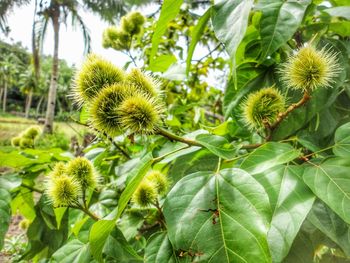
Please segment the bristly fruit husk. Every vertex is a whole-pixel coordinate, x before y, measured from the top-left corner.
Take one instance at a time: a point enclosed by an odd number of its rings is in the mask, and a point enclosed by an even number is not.
[[[90,110],[91,122],[92,127],[99,131],[104,132],[113,137],[121,133],[120,115],[118,109],[123,99],[128,96],[128,94],[132,92],[133,88],[125,84],[115,84],[107,87],[102,90],[92,102]]]
[[[147,207],[154,203],[157,199],[157,195],[156,186],[152,183],[146,180],[145,180],[140,183],[140,184],[134,193],[132,197],[133,202],[141,207]]]
[[[147,74],[136,68],[134,68],[127,74],[126,79],[126,83],[127,83],[134,86],[140,91],[145,93],[153,97],[157,97],[160,93],[159,85],[159,81],[158,81],[151,76]]]
[[[87,159],[83,157],[77,157],[69,162],[66,167],[66,171],[67,175],[75,179],[80,185],[83,191],[88,188],[95,188],[98,183],[98,177],[94,168],[91,162]]]
[[[34,139],[42,133],[42,131],[40,127],[38,126],[32,126],[28,128],[23,132],[22,136],[26,138],[33,139]]]
[[[147,174],[145,178],[156,185],[157,192],[160,196],[164,196],[167,192],[169,187],[169,181],[166,175],[160,172],[161,171],[152,170]]]
[[[66,175],[64,175],[59,177],[51,178],[48,180],[46,188],[46,193],[52,203],[53,203],[54,207],[67,206],[75,205],[78,201],[79,195],[80,197],[81,190],[80,186],[77,180]]]
[[[20,145],[21,137],[19,136],[15,136],[17,137],[13,137],[11,140],[11,145],[14,147],[19,147]]]
[[[19,145],[21,149],[32,148],[34,147],[34,143],[33,139],[24,137],[21,137]]]
[[[287,62],[282,65],[280,72],[283,81],[289,88],[310,92],[320,87],[331,87],[334,82],[335,77],[340,73],[340,67],[338,63],[337,54],[329,49],[325,47],[320,50],[316,50],[311,44],[301,48],[294,54],[289,57]]]
[[[137,35],[141,33],[142,31],[142,27],[145,22],[145,17],[139,12],[131,12],[126,15],[127,16],[122,17],[121,22],[121,28],[127,32],[131,35]]]
[[[120,118],[120,126],[125,130],[131,133],[148,134],[152,133],[157,127],[160,121],[163,110],[163,106],[159,99],[154,98],[150,96],[139,92],[135,92],[132,96],[127,97],[123,100],[118,109],[119,114]]]
[[[84,63],[81,69],[77,74],[75,79],[75,83],[72,95],[76,103],[81,106],[86,102],[88,103],[95,98],[98,93],[106,86],[114,84],[123,82],[125,77],[125,72],[121,69],[115,66],[110,62],[105,60],[98,56],[93,54],[90,54]]]
[[[250,94],[242,106],[243,115],[243,119],[246,124],[250,129],[254,130],[254,129],[258,130],[265,127],[266,123],[271,125],[275,122],[279,114],[285,110],[285,99],[283,95],[276,89],[272,87],[268,87],[270,88],[265,88],[258,91]]]
[[[65,163],[61,162],[57,162],[54,167],[54,169],[50,172],[49,176],[52,178],[56,178],[66,175],[66,167]]]

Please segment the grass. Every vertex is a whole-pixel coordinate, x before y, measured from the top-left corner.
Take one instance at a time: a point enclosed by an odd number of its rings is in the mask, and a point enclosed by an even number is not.
[[[10,145],[11,138],[16,136],[23,131],[29,127],[33,125],[38,125],[43,128],[42,124],[39,125],[35,120],[28,119],[7,114],[6,115],[0,114],[0,145]],[[68,122],[54,122],[54,133],[64,134],[67,138],[69,140],[74,136],[78,137],[79,140],[84,134],[88,132],[88,129],[85,127],[76,123]]]

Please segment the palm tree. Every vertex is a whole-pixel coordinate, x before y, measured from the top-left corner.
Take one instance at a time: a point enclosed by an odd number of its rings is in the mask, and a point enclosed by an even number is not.
[[[9,32],[9,28],[7,25],[7,17],[8,13],[12,11],[15,8],[13,7],[20,6],[26,4],[27,4],[31,1],[29,0],[1,0],[0,3],[0,30],[6,34]]]

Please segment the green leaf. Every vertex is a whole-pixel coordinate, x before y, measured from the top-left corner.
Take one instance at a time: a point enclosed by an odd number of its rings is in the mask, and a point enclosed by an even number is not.
[[[173,55],[162,55],[154,59],[148,68],[150,70],[154,72],[165,72],[169,67],[171,65],[177,61],[176,57]]]
[[[322,10],[322,11],[327,13],[332,16],[338,17],[342,17],[346,19],[350,20],[350,6],[338,6],[340,7],[327,8],[329,9]]]
[[[136,168],[131,172],[130,177],[132,178],[122,193],[118,202],[118,209],[117,218],[119,218],[129,201],[134,192],[151,166],[153,162],[153,158],[151,152],[144,157],[140,160],[140,162]]]
[[[338,128],[335,133],[334,139],[335,143],[335,146],[333,147],[333,151],[335,155],[342,157],[350,157],[350,123],[346,123]]]
[[[239,169],[225,169],[215,174],[211,172],[200,172],[189,175],[180,180],[169,193],[164,203],[164,214],[168,229],[169,239],[176,250],[180,249],[196,256],[190,260],[205,262],[255,262],[257,258],[261,262],[272,262],[267,242],[268,223],[271,217],[271,212],[268,197],[262,186],[248,173]]]
[[[298,28],[303,18],[306,9],[311,2],[311,0],[300,0],[302,1],[288,0],[289,1],[281,0],[274,1],[266,0],[260,0],[257,9],[262,11],[263,14],[260,21],[262,46],[263,51],[261,56],[262,60],[264,60],[290,39]]]
[[[89,239],[90,243],[90,248],[92,256],[98,261],[101,262],[102,260],[102,251],[106,241],[110,233],[111,233],[115,226],[115,222],[112,220],[101,220],[95,223],[94,223],[90,231]]]
[[[261,173],[275,166],[289,162],[297,158],[300,154],[298,150],[294,149],[291,145],[284,143],[268,142],[256,149],[247,156],[241,163],[240,168],[245,170],[250,173],[253,174]]]
[[[235,65],[235,54],[238,47],[245,34],[247,27],[248,23],[248,19],[251,8],[253,4],[253,0],[240,1],[238,0],[221,0],[212,7],[212,22],[214,29],[215,34],[220,41],[225,44],[226,49],[231,58],[231,65]]]
[[[52,255],[52,259],[54,262],[63,263],[86,263],[94,261],[91,256],[89,248],[89,244],[85,244],[78,240],[79,239],[74,239],[66,244],[58,250]]]
[[[348,224],[347,224],[336,214],[324,203],[318,200],[314,205],[308,216],[308,220],[316,227],[328,237],[340,246],[345,254],[350,258],[350,229]]]
[[[150,57],[151,65],[155,58],[161,38],[164,33],[166,30],[169,22],[174,19],[179,12],[180,11],[180,7],[182,4],[183,0],[164,0],[162,6],[159,19],[158,20],[156,26],[156,28],[152,37],[152,47]]]
[[[318,197],[323,201],[346,222],[350,224],[350,178],[349,174],[350,166],[350,161],[345,159],[337,158],[333,158],[325,161],[321,164],[314,164],[307,167],[304,172],[303,177],[305,182],[315,194]]]
[[[282,262],[283,258],[287,255],[292,245],[294,239],[299,231],[301,226],[312,207],[315,197],[313,193],[309,189],[301,179],[303,171],[303,168],[299,166],[289,166],[280,165],[268,170],[263,173],[254,176],[264,187],[269,196],[273,214],[270,228],[268,234],[268,240],[273,262]]]
[[[152,235],[147,242],[147,245],[145,249],[145,262],[154,263],[172,263],[177,262],[176,255],[174,250],[170,242],[166,232],[160,232]]]
[[[201,134],[196,137],[196,141],[197,141],[206,148],[214,154],[224,159],[231,159],[235,157],[236,155],[236,149],[234,149],[232,144],[231,144],[223,137],[215,135],[207,134]]]
[[[350,21],[342,21],[338,22],[334,22],[329,24],[329,30],[343,37],[345,37],[350,36]]]
[[[87,124],[88,121],[90,116],[89,113],[88,107],[85,105],[84,105],[81,110],[80,113],[80,114],[79,118],[81,123],[86,124]]]
[[[142,257],[140,257],[128,243],[122,233],[118,228],[114,228],[110,235],[109,236],[103,249],[103,253],[109,257],[114,259],[117,262],[138,262],[143,261]]]
[[[187,76],[190,70],[191,62],[195,48],[200,38],[201,38],[205,28],[209,20],[211,13],[211,8],[209,8],[200,18],[197,23],[192,32],[191,37],[191,41],[188,51],[186,62],[186,72]]]

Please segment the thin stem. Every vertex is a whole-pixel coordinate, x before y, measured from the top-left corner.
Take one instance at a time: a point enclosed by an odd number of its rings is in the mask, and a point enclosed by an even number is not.
[[[326,151],[333,148],[334,147],[336,146],[334,145],[327,147],[323,149],[316,151],[306,155],[302,156],[303,158],[307,158],[313,155]]]
[[[222,159],[219,157],[218,163],[216,171],[216,174],[218,174],[220,170]]]
[[[194,140],[184,138],[176,135],[164,129],[158,127],[156,131],[156,134],[162,135],[162,136],[167,138],[172,141],[178,141],[186,144],[190,146],[196,146],[203,147],[203,145],[198,142]]]
[[[89,217],[96,221],[100,220],[100,218],[89,210],[88,207],[84,207],[80,204],[75,205],[77,206],[71,205],[68,207],[78,209],[82,211],[89,216],[91,216]]]
[[[126,159],[130,160],[131,158],[129,154],[122,148],[117,144],[114,142],[113,138],[109,136],[106,132],[102,132],[103,135],[118,149]]]
[[[22,183],[21,186],[35,192],[43,194],[44,192],[44,190],[39,189],[35,187],[28,185],[24,183]]]
[[[173,151],[167,153],[161,156],[154,158],[153,161],[154,163],[158,162],[162,160],[168,156],[175,153],[187,148],[191,147],[190,146],[186,146],[181,148],[180,148]]]
[[[255,149],[263,145],[263,143],[258,143],[256,144],[252,144],[242,145],[240,149]]]

